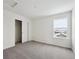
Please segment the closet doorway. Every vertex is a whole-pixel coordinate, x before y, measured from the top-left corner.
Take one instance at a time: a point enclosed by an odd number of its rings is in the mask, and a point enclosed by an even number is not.
[[[16,19],[15,22],[15,44],[22,43],[22,21]]]

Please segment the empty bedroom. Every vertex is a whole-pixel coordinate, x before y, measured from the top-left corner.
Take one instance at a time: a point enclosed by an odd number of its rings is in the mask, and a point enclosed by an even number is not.
[[[75,59],[75,46],[74,23],[75,22],[74,15],[75,15],[74,12],[75,7],[74,9],[75,0],[3,0],[3,59]]]

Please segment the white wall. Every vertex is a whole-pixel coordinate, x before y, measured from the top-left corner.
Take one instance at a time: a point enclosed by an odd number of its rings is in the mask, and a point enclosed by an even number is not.
[[[3,49],[4,49],[15,46],[15,19],[21,20],[22,22],[22,42],[26,42],[27,40],[27,23],[28,21],[30,25],[31,24],[29,19],[26,18],[22,16],[12,12],[4,9],[4,11],[3,18],[4,16],[3,25],[3,29],[4,33],[2,34],[4,34],[3,45]],[[29,29],[30,34],[29,35],[30,40],[29,38],[30,41],[31,38],[31,33]],[[30,26],[29,28],[31,28]]]
[[[67,39],[54,39],[53,36],[53,24],[54,16],[49,16],[47,17],[43,17],[32,20],[32,28],[33,32],[32,33],[32,38],[33,40],[46,43],[60,46],[70,48],[72,47],[72,43],[70,42],[72,42],[71,38]],[[69,22],[71,21],[69,20],[68,18]],[[60,14],[59,13],[59,15],[60,15]],[[57,16],[57,15],[56,14],[56,16]],[[69,26],[70,28],[70,25]],[[70,30],[70,29],[69,28],[69,30]],[[69,31],[69,33],[70,33],[70,32]],[[69,35],[68,34],[68,36],[69,36]]]
[[[72,48],[75,53],[75,8],[73,8],[72,13]]]
[[[37,41],[48,42],[52,42],[50,38],[51,38],[50,34],[51,36],[51,26],[50,28],[52,20],[48,17],[45,18],[42,18],[34,20],[32,20],[32,39]]]

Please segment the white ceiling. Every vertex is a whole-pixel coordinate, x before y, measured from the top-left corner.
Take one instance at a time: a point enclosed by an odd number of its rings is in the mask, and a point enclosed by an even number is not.
[[[12,2],[11,1],[13,1],[13,0],[4,0],[4,8],[6,8],[27,17],[30,17],[31,18],[31,17],[47,16],[47,15],[52,15],[53,12],[55,12],[55,10],[59,8],[59,9],[63,7],[65,8],[66,6],[72,6],[74,2],[74,0],[15,0],[18,4],[15,7],[11,7],[10,4],[12,4]],[[65,7],[64,6],[65,6]]]

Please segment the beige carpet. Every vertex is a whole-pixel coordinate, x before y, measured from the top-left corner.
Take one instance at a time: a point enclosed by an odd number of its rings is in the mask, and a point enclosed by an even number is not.
[[[12,48],[7,49],[3,51],[3,59],[75,59],[74,56],[73,52],[71,50],[59,47],[47,45],[35,42],[27,42],[29,43],[19,44]]]

